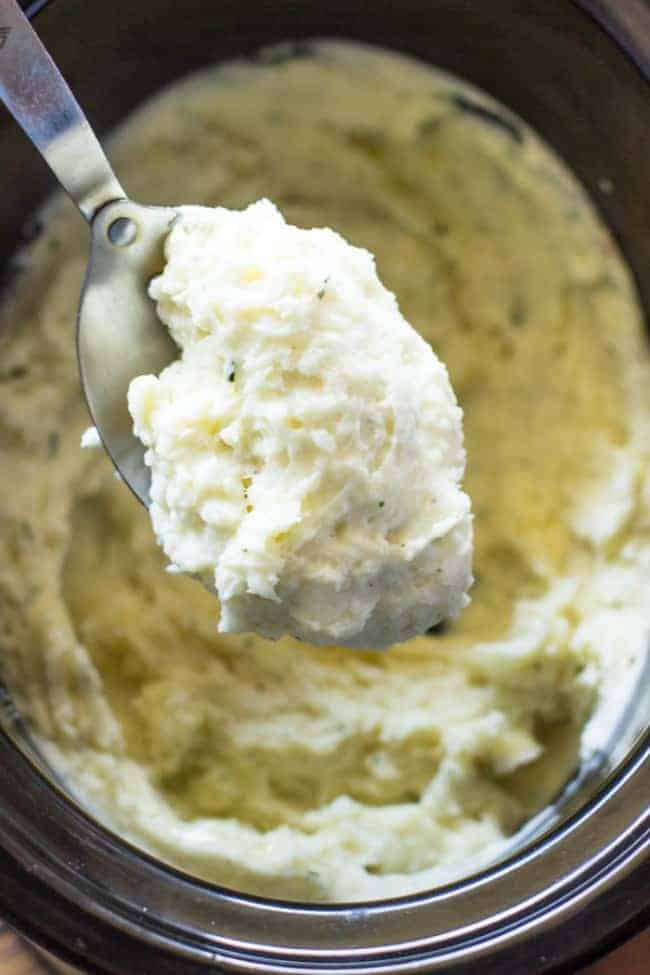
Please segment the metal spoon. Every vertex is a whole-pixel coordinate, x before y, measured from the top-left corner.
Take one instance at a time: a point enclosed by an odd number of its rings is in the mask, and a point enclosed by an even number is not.
[[[145,505],[149,504],[150,473],[144,462],[144,448],[134,435],[127,404],[129,382],[138,375],[158,372],[178,355],[178,351],[158,317],[147,293],[147,283],[163,264],[163,241],[177,212],[174,208],[142,206],[127,199],[92,129],[58,69],[15,0],[0,0],[0,97],[91,226],[90,255],[77,318],[77,351],[82,384],[92,418],[106,449],[124,480]]]

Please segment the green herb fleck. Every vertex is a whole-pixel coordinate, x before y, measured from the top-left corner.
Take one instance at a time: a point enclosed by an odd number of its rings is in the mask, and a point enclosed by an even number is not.
[[[54,458],[58,452],[60,444],[60,435],[54,431],[49,433],[47,443],[47,455],[49,459]]]
[[[379,508],[383,508],[385,506],[385,502],[384,500],[380,500],[378,503]]]
[[[27,374],[27,370],[26,366],[22,365],[15,365],[9,369],[6,375],[10,379],[17,379],[24,378]]]
[[[324,296],[326,291],[326,287],[329,281],[329,276],[325,278],[325,279],[321,288],[317,294],[317,299],[322,300]]]
[[[528,315],[527,308],[524,299],[520,296],[516,296],[513,300],[510,310],[510,321],[513,326],[517,327],[522,325],[526,322]]]
[[[524,134],[511,116],[496,111],[479,101],[469,99],[459,91],[451,95],[451,99],[456,108],[496,128],[500,129],[507,134],[516,142],[521,144],[524,140]]]
[[[237,364],[234,360],[233,362],[231,362],[227,376],[227,381],[232,384],[235,381],[236,375]]]
[[[381,128],[363,126],[353,128],[344,132],[344,137],[350,145],[371,159],[381,158],[386,148],[387,142],[385,133]]]
[[[430,116],[423,119],[418,123],[417,130],[419,136],[427,136],[433,134],[438,131],[441,125],[441,119],[433,116]]]

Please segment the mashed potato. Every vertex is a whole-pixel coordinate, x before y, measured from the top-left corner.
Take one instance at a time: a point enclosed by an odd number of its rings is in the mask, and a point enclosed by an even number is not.
[[[380,654],[215,632],[214,597],[191,579],[167,573],[146,512],[117,479],[102,452],[79,450],[79,436],[89,420],[80,392],[73,343],[74,316],[86,258],[86,231],[69,201],[57,199],[0,318],[7,331],[0,359],[0,466],[6,483],[0,499],[0,653],[5,678],[42,748],[75,795],[109,826],[159,856],[201,876],[257,893],[322,900],[378,898],[448,882],[501,855],[520,823],[547,803],[578,763],[606,744],[634,686],[647,644],[650,561],[649,407],[650,369],[635,291],[613,243],[578,184],[524,124],[471,88],[396,56],[345,46],[326,46],[320,55],[224,68],[173,87],[124,125],[110,152],[125,187],[142,202],[243,206],[268,194],[296,226],[331,226],[376,255],[380,278],[398,295],[403,313],[446,363],[465,416],[466,486],[474,507],[475,550],[472,601],[455,622]]]
[[[471,521],[469,500],[458,486],[464,470],[461,417],[444,365],[401,315],[395,298],[378,280],[372,256],[328,229],[302,229],[288,225],[274,205],[264,199],[242,211],[183,206],[167,239],[165,269],[149,287],[160,315],[183,354],[158,376],[141,376],[130,383],[129,407],[152,473],[150,514],[156,535],[175,569],[197,574],[216,590],[221,605],[220,632],[256,632],[273,639],[288,633],[311,643],[380,649],[405,640],[460,612],[471,580]]]

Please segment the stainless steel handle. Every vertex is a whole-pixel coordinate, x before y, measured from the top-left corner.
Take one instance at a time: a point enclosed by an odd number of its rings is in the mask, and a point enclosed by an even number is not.
[[[63,77],[15,0],[0,0],[0,98],[48,164],[59,182],[89,222],[101,206],[112,200],[125,198],[125,194],[114,174],[100,144]]]

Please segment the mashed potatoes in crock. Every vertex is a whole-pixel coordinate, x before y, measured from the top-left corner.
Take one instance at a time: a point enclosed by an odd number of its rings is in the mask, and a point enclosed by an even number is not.
[[[71,790],[108,825],[162,858],[204,877],[252,892],[318,900],[372,899],[429,887],[466,874],[499,855],[509,836],[561,786],[581,757],[604,745],[632,689],[647,642],[650,545],[647,418],[650,371],[634,289],[615,247],[576,181],[523,123],[473,89],[396,56],[343,45],[326,45],[318,58],[271,56],[256,65],[233,65],[175,85],[127,122],[113,142],[112,158],[129,193],[141,202],[218,204],[238,208],[266,194],[299,226],[329,225],[376,255],[379,275],[398,296],[403,313],[446,363],[465,415],[468,490],[476,513],[473,604],[454,623],[379,654],[215,632],[213,597],[189,578],[167,574],[145,511],[118,480],[104,454],[78,448],[88,417],[80,393],[74,349],[74,316],[86,258],[86,232],[69,203],[57,198],[0,315],[5,332],[0,363],[0,460],[4,481],[0,507],[0,622],[3,673],[45,753]]]

